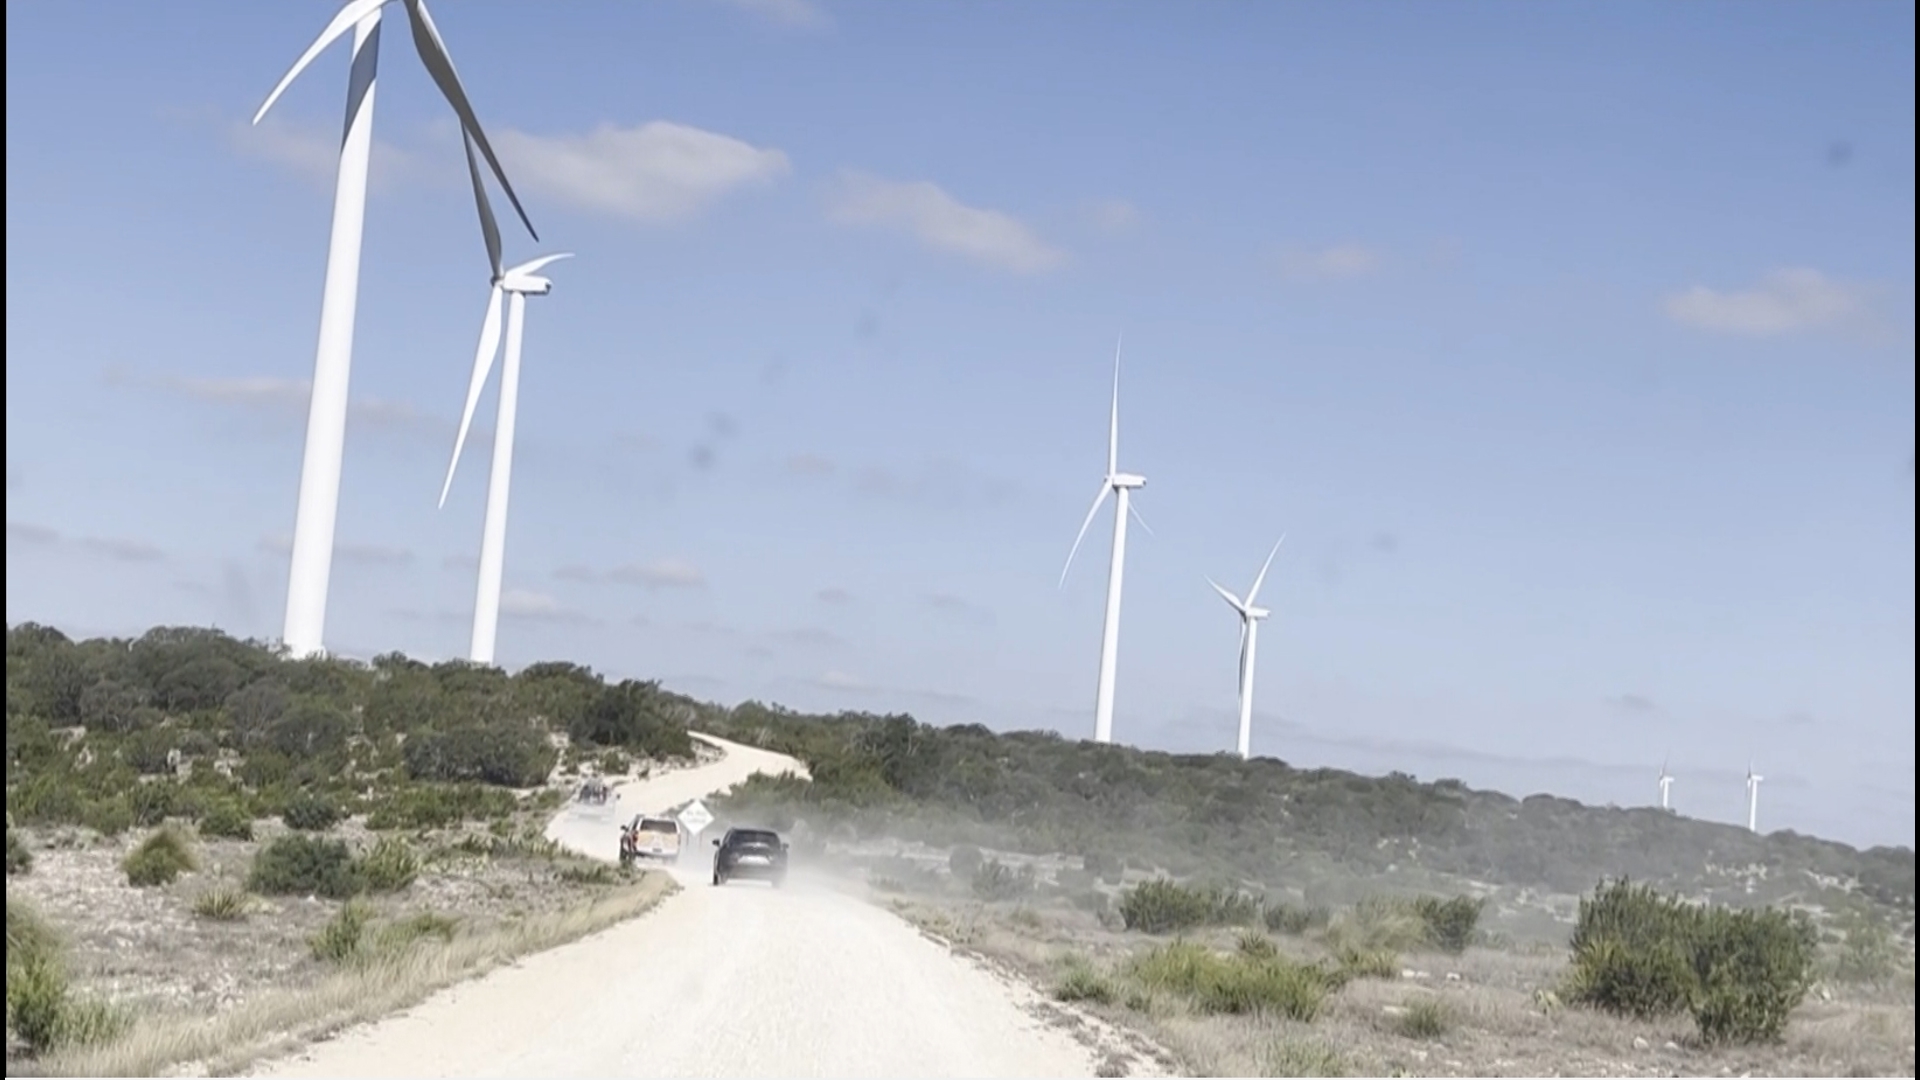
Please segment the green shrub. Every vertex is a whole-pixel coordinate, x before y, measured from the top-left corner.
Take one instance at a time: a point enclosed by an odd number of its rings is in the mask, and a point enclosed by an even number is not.
[[[459,922],[453,917],[434,912],[420,912],[381,926],[374,936],[374,946],[378,951],[387,952],[399,951],[425,939],[436,939],[442,942],[451,942]]]
[[[64,947],[58,935],[24,902],[9,898],[6,907],[6,1025],[9,1032],[35,1053],[102,1042],[125,1029],[126,1016],[97,1001],[73,993],[64,962]]]
[[[1334,949],[1349,948],[1366,951],[1379,950],[1404,953],[1430,946],[1425,922],[1414,909],[1412,902],[1400,897],[1374,895],[1363,898],[1349,910],[1342,912],[1329,922],[1325,939]]]
[[[258,851],[254,857],[249,876],[249,889],[264,895],[311,895],[342,899],[355,895],[363,887],[353,855],[346,842],[303,834],[290,834],[276,838]]]
[[[1014,899],[1032,892],[1034,887],[1034,874],[1031,867],[1012,868],[996,860],[989,859],[981,864],[973,873],[970,884],[973,892],[982,899],[990,901],[1005,901]]]
[[[1220,886],[1185,886],[1165,878],[1156,878],[1133,886],[1121,893],[1119,909],[1125,928],[1153,934],[1176,932],[1206,925],[1248,925],[1260,920],[1259,902],[1252,896]]]
[[[197,861],[186,833],[171,825],[164,825],[154,831],[123,860],[122,867],[131,886],[148,887],[170,884],[181,874],[197,870]]]
[[[1253,930],[1242,931],[1237,940],[1236,947],[1239,953],[1250,958],[1263,959],[1278,955],[1278,948],[1272,940],[1264,934]]]
[[[198,829],[202,836],[248,841],[253,840],[253,818],[235,799],[222,799],[210,803],[197,822]]]
[[[413,883],[419,871],[419,860],[405,842],[392,838],[383,838],[358,862],[358,876],[368,889],[377,892],[398,892]]]
[[[1696,986],[1691,956],[1704,921],[1704,912],[1646,886],[1622,880],[1602,884],[1591,897],[1582,898],[1571,943],[1573,956],[1567,1000],[1636,1019],[1650,1019],[1684,1011]]]
[[[251,899],[244,890],[228,885],[217,885],[200,894],[193,902],[194,915],[214,921],[237,921],[245,917],[251,906]]]
[[[1318,1040],[1285,1039],[1276,1043],[1263,1057],[1260,1075],[1270,1077],[1344,1077],[1348,1075],[1348,1065],[1336,1049]]]
[[[338,807],[325,797],[303,791],[290,799],[281,816],[286,825],[291,829],[308,832],[323,832],[329,829],[341,819],[342,815]]]
[[[109,798],[93,800],[85,804],[79,814],[79,823],[105,837],[117,837],[134,826],[134,816],[126,796],[116,796]]]
[[[1854,912],[1835,920],[1842,937],[1831,963],[1832,976],[1843,982],[1871,985],[1880,985],[1890,980],[1898,970],[1897,953],[1893,937],[1884,921],[1871,915]]]
[[[1437,1040],[1451,1029],[1451,1015],[1446,1003],[1435,996],[1423,995],[1407,1000],[1403,1010],[1395,1019],[1395,1030],[1403,1037],[1422,1040]]]
[[[1413,909],[1424,925],[1427,942],[1442,952],[1457,955],[1463,952],[1471,943],[1485,904],[1482,898],[1457,896],[1449,899],[1434,897],[1420,897],[1413,902]]]
[[[466,821],[500,820],[511,814],[519,804],[511,791],[479,785],[432,785],[411,785],[392,792],[372,807],[367,819],[368,828],[381,831],[404,829],[423,829],[444,827]]]
[[[1392,979],[1397,977],[1399,972],[1399,956],[1391,950],[1361,948],[1350,945],[1345,945],[1336,949],[1333,957],[1337,970],[1344,979],[1366,978],[1379,979]]]
[[[557,751],[543,732],[524,724],[497,722],[415,734],[404,744],[403,757],[409,776],[417,780],[449,782],[477,782],[516,789],[544,785],[557,760]]]
[[[195,817],[199,808],[194,794],[174,780],[164,779],[135,783],[128,790],[125,797],[133,825],[149,827],[158,825],[170,817]]]
[[[1622,1015],[1646,1019],[1688,1010],[1704,1042],[1711,1044],[1768,1042],[1780,1039],[1789,1017],[1808,991],[1817,957],[1817,934],[1808,918],[1776,909],[1697,908],[1651,889],[1621,880],[1599,886],[1592,898],[1583,898],[1573,940],[1573,963],[1567,989],[1570,1000]]]
[[[366,932],[371,919],[371,908],[357,898],[348,901],[309,941],[312,956],[323,962],[345,963],[358,957],[366,943]]]
[[[1117,993],[1112,981],[1101,974],[1082,958],[1074,958],[1066,964],[1060,980],[1054,990],[1054,998],[1064,1002],[1092,1002],[1100,1004],[1110,1004],[1116,999]]]
[[[1316,927],[1322,927],[1330,923],[1331,913],[1324,907],[1296,907],[1280,902],[1270,902],[1263,907],[1262,918],[1269,931],[1299,936]]]
[[[1791,1013],[1803,1001],[1812,981],[1818,936],[1807,918],[1772,908],[1759,910],[1713,909],[1692,959],[1697,986],[1689,1005],[1702,1040],[1709,1044],[1775,1042],[1781,1038]]]
[[[1223,955],[1193,943],[1177,942],[1159,947],[1135,959],[1130,971],[1146,990],[1177,993],[1189,999],[1196,1010],[1208,1013],[1245,1014],[1271,1014],[1302,1022],[1311,1021],[1317,1014],[1330,988],[1323,972],[1280,956],[1254,958],[1241,955]]]
[[[6,830],[6,870],[6,876],[23,875],[31,871],[33,855],[20,834],[14,832],[10,824]]]

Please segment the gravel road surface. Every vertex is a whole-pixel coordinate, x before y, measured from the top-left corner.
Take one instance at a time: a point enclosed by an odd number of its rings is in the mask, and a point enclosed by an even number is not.
[[[959,958],[900,920],[796,868],[782,890],[751,881],[711,887],[709,834],[674,873],[685,888],[647,916],[443,992],[403,1014],[344,1033],[257,1074],[267,1076],[442,1077],[1094,1077],[1097,1055],[1070,1033],[1038,1017],[1039,994]],[[607,808],[573,807],[556,818],[548,835],[602,859],[616,852],[619,820],[725,789],[755,772],[803,771],[790,758],[715,740],[728,754],[718,762],[626,785]]]

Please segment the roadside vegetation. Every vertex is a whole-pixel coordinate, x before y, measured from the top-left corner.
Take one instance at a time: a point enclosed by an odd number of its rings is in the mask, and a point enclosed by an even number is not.
[[[542,835],[585,767],[646,768],[691,758],[694,703],[646,682],[609,682],[575,664],[539,664],[514,674],[463,663],[424,664],[393,654],[366,664],[326,659],[297,661],[210,630],[162,627],[133,640],[73,641],[53,629],[26,623],[7,635],[8,1075],[45,1071],[137,1076],[204,1056],[243,1055],[241,1043],[281,1038],[410,995],[645,908],[667,883],[560,852]],[[110,997],[96,975],[115,971]],[[400,978],[373,993],[372,980]]]
[[[177,1066],[243,1068],[249,1050],[417,999],[433,987],[645,909],[664,883],[558,851],[542,831],[587,770],[634,777],[689,760],[695,730],[799,757],[812,777],[757,777],[710,803],[721,825],[746,820],[788,832],[797,859],[863,874],[879,897],[945,941],[1053,988],[1055,998],[1148,1033],[1190,1069],[1213,1075],[1633,1074],[1685,1071],[1913,1072],[1913,854],[1691,820],[1651,809],[1595,808],[1541,794],[1518,800],[1451,781],[1298,769],[1278,760],[1170,754],[866,714],[808,715],[751,702],[729,709],[559,662],[512,673],[473,664],[292,659],[209,630],[164,627],[132,640],[79,641],[30,623],[7,632],[8,1073],[148,1074]]]

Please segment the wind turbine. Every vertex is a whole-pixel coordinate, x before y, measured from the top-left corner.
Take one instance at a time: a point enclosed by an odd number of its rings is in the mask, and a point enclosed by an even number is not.
[[[1658,781],[1660,800],[1660,805],[1663,810],[1670,810],[1670,788],[1674,779],[1667,771],[1667,763],[1664,759]]]
[[[1118,637],[1128,520],[1139,516],[1131,504],[1130,491],[1143,487],[1147,481],[1144,476],[1119,472],[1118,466],[1118,399],[1120,360],[1120,346],[1117,342],[1111,411],[1107,471],[1063,568],[1059,585],[1063,587],[1074,557],[1089,527],[1109,494],[1116,498],[1115,519],[1096,699],[1095,742],[1112,742],[1112,718],[1116,671]]]
[[[304,453],[291,556],[283,644],[296,658],[322,652],[342,465],[365,208],[382,13],[389,0],[349,0],[269,94],[252,121],[257,125],[285,90],[318,55],[352,28],[353,50]],[[403,0],[418,57],[459,119],[463,135],[477,144],[531,235],[535,232],[481,128],[424,0]]]
[[[1268,556],[1245,599],[1239,598],[1211,578],[1207,578],[1208,584],[1239,614],[1241,625],[1239,667],[1239,704],[1240,710],[1237,748],[1239,756],[1244,760],[1250,758],[1250,739],[1258,622],[1270,616],[1270,610],[1255,606],[1256,598],[1273,559],[1285,538],[1283,534]]]
[[[1748,797],[1748,827],[1751,832],[1758,833],[1757,822],[1757,803],[1759,786],[1764,777],[1754,772],[1751,758],[1746,778],[1746,786]]]
[[[466,157],[492,271],[490,294],[461,422],[438,506],[444,507],[478,402],[500,344],[502,299],[507,296],[506,343],[494,440],[491,473],[482,539],[470,656],[475,663],[492,664],[499,618],[526,295],[547,295],[553,283],[536,272],[569,254],[546,255],[503,271],[500,234],[469,142]]]

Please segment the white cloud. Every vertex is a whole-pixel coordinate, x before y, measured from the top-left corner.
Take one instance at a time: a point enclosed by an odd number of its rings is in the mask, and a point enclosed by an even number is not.
[[[315,183],[330,186],[336,181],[340,141],[338,129],[297,124],[271,115],[257,125],[238,121],[228,128],[229,144],[240,154],[279,165]],[[376,137],[369,168],[369,188],[375,191],[388,191],[402,183],[420,179],[428,173],[421,159],[413,152]]]
[[[310,380],[260,376],[216,378],[139,374],[117,366],[106,371],[109,384],[128,383],[177,394],[206,403],[264,412],[281,412],[297,416],[307,411],[311,389]],[[441,435],[451,425],[422,413],[408,403],[362,396],[349,402],[348,415],[350,423],[390,429],[428,430]]]
[[[768,639],[785,645],[815,649],[833,649],[848,645],[847,640],[823,628],[810,626],[771,632],[766,635]]]
[[[411,563],[415,554],[407,548],[373,544],[343,542],[336,540],[333,551],[335,561],[373,565],[399,566]],[[292,536],[286,533],[276,533],[261,537],[258,546],[262,551],[276,555],[289,555],[292,548]]]
[[[45,544],[57,543],[60,539],[60,533],[48,527],[29,523],[8,521],[5,526],[8,543]]]
[[[1697,285],[1666,297],[1663,305],[1667,314],[1676,321],[1705,331],[1753,337],[1770,337],[1857,321],[1868,314],[1868,297],[1864,288],[1833,281],[1816,270],[1805,268],[1786,268],[1773,271],[1752,289],[1723,291]]]
[[[1065,253],[1043,242],[1021,221],[1001,211],[966,206],[931,181],[895,182],[852,170],[843,170],[832,192],[828,211],[830,219],[840,224],[886,228],[912,235],[928,247],[1019,273],[1038,273],[1064,263]]]
[[[654,121],[628,129],[605,123],[584,135],[537,136],[509,129],[496,138],[515,183],[586,210],[646,223],[673,222],[693,217],[727,194],[748,186],[767,186],[791,172],[788,156],[780,150],[758,148],[736,138],[666,121]]]
[[[166,553],[156,546],[141,540],[84,536],[71,538],[50,527],[31,523],[8,521],[6,528],[8,543],[41,546],[69,545],[73,548],[90,554],[121,562],[156,562],[166,559]]]
[[[565,607],[549,594],[531,590],[515,588],[505,590],[500,597],[500,612],[503,616],[535,620],[576,621],[582,618],[580,614]]]
[[[82,549],[117,561],[128,562],[150,562],[165,559],[165,554],[161,549],[144,541],[114,538],[84,537],[75,541]]]
[[[1349,279],[1366,275],[1378,268],[1380,261],[1378,253],[1359,244],[1346,243],[1319,250],[1292,249],[1281,253],[1279,260],[1282,275],[1292,281],[1316,281]]]
[[[720,0],[728,5],[784,25],[798,27],[815,27],[825,25],[829,20],[823,8],[812,0]]]
[[[604,577],[610,581],[626,584],[640,585],[651,589],[670,588],[700,588],[706,585],[706,578],[701,570],[686,560],[675,558],[665,558],[646,563],[629,564],[613,568]],[[579,568],[563,568],[563,573]]]
[[[833,474],[837,469],[836,462],[817,454],[804,453],[790,456],[785,463],[785,470],[790,474],[800,476],[821,476]]]
[[[969,601],[962,597],[948,593],[933,593],[924,598],[930,607],[944,614],[967,622],[991,624],[994,620],[992,612]]]
[[[984,474],[967,465],[951,460],[931,459],[905,470],[879,466],[867,466],[857,470],[852,479],[854,490],[862,496],[898,502],[937,502],[944,505],[979,504],[991,507],[1004,505],[1019,496],[1021,488],[1013,481]]]
[[[814,680],[815,684],[824,688],[842,690],[863,690],[872,689],[871,684],[857,676],[838,670],[830,670],[823,673]]]
[[[1135,205],[1125,199],[1104,199],[1090,204],[1086,211],[1089,220],[1098,231],[1109,233],[1125,232],[1138,224],[1141,214]]]

